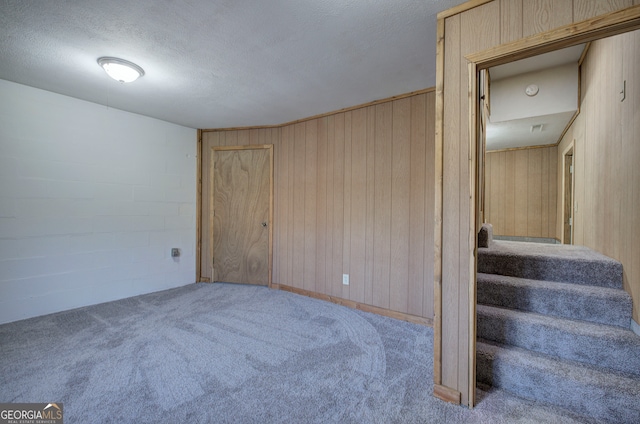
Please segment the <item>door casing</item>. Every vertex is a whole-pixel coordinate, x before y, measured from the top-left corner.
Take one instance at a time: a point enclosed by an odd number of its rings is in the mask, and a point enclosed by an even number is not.
[[[573,229],[575,224],[574,215],[574,169],[575,155],[574,151],[575,139],[563,153],[563,162],[562,166],[563,170],[562,185],[563,194],[562,211],[563,223],[562,240],[562,244],[573,244]]]

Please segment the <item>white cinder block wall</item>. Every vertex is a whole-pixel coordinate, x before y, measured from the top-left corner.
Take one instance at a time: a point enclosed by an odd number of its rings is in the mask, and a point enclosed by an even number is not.
[[[0,80],[0,323],[7,322],[189,284],[195,281],[196,130],[17,84]],[[181,248],[181,258],[173,259],[169,253],[172,247]]]

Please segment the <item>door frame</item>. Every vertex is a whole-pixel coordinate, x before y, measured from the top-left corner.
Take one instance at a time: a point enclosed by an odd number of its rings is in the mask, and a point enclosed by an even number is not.
[[[204,164],[211,169],[215,161],[215,156],[216,152],[221,151],[261,150],[267,150],[269,155],[269,201],[268,232],[268,282],[267,287],[272,288],[273,239],[273,218],[274,196],[274,166],[273,143],[266,145],[252,145],[230,146],[215,146],[211,147],[211,151],[210,164]],[[210,193],[208,193],[210,206],[209,213],[209,238],[211,245],[211,253],[213,254],[214,227],[213,222],[214,200],[213,192],[215,185],[215,172],[210,171]],[[201,268],[198,266],[198,273],[201,274]],[[201,276],[199,275],[197,280],[201,282]],[[211,257],[206,259],[211,262]],[[202,197],[201,191],[199,196]]]
[[[579,22],[566,25],[558,28],[465,56],[468,62],[469,92],[469,188],[470,208],[469,237],[469,260],[471,271],[467,285],[469,294],[468,350],[469,377],[468,394],[470,407],[475,404],[476,370],[476,321],[477,233],[479,229],[478,223],[481,218],[478,213],[482,207],[478,204],[480,187],[485,177],[479,174],[478,151],[481,147],[479,143],[478,128],[480,115],[478,98],[479,88],[479,71],[525,58],[627,32],[640,29],[640,4]],[[436,85],[436,179],[435,244],[436,248],[434,299],[434,384],[441,385],[441,369],[439,369],[442,353],[442,256],[438,257],[442,243],[442,205],[443,195],[442,191],[444,102],[443,75],[438,74]],[[444,66],[444,18],[438,20],[438,50],[437,54],[438,68],[442,70]]]
[[[562,227],[561,244],[573,244],[573,229],[575,225],[574,207],[575,203],[575,140],[573,140],[562,153],[562,201],[561,205]],[[569,157],[571,157],[570,169],[567,171],[567,162]],[[566,238],[568,224],[570,226],[569,231],[569,239]],[[570,204],[567,206],[567,196],[570,200]],[[567,225],[567,218],[571,220]]]

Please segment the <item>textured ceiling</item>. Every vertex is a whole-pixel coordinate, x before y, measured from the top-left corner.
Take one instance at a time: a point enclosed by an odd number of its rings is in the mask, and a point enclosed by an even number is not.
[[[435,85],[436,13],[465,2],[461,0],[194,0],[184,1],[158,0],[111,0],[43,1],[5,0],[0,3],[0,78],[195,128],[210,128],[278,124]],[[121,84],[110,79],[95,62],[100,56],[114,56],[134,62],[144,68],[146,75],[135,83]]]

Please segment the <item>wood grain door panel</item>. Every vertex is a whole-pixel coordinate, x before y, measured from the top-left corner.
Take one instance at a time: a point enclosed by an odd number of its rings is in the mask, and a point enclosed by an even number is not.
[[[247,149],[234,149],[214,150],[212,195],[213,227],[212,236],[214,281],[233,283],[269,285],[269,262],[270,180],[271,173],[270,150],[265,148]]]

